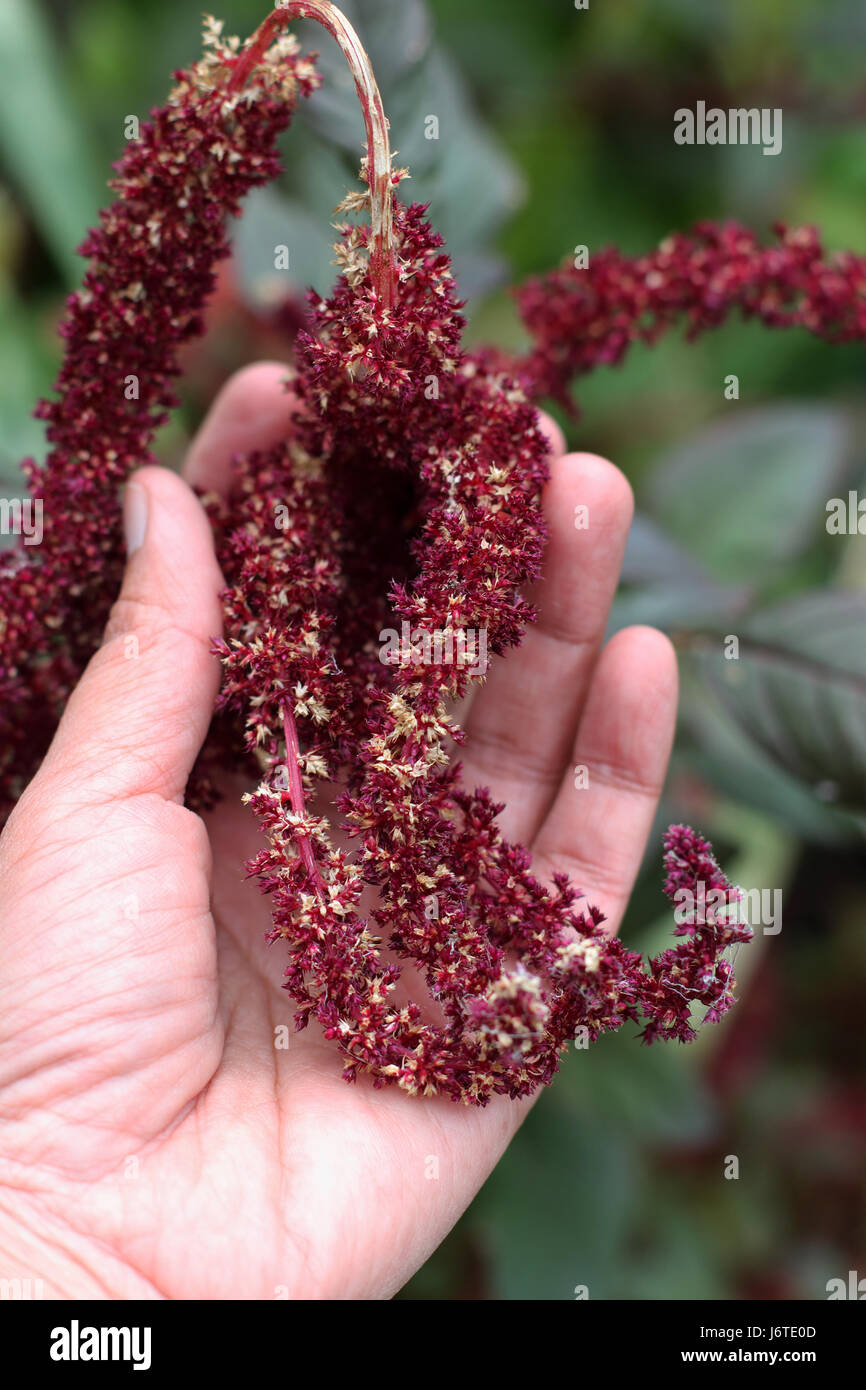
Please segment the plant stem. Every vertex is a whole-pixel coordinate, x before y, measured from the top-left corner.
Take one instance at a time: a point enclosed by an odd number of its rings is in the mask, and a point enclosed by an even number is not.
[[[286,746],[286,755],[291,803],[296,816],[305,817],[306,813],[303,786],[300,768],[300,747],[295,721],[290,706],[283,706],[283,724]],[[297,841],[300,857],[321,902],[327,901],[320,871],[309,836],[299,830],[297,834]]]
[[[283,0],[259,27],[238,60],[228,84],[230,94],[239,91],[251,75],[278,32],[293,18],[314,18],[335,38],[348,62],[353,75],[365,122],[371,204],[370,272],[373,284],[384,308],[394,308],[397,288],[397,263],[393,248],[392,187],[388,123],[370,61],[355,30],[338,8],[327,0]]]

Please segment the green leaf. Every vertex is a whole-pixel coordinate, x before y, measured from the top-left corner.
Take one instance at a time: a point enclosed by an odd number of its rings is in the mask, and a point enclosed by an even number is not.
[[[662,1047],[643,1048],[635,1045],[636,1026],[627,1023],[617,1034],[608,1034],[585,1050],[572,1050],[564,1064],[560,1085],[567,1093],[576,1115],[593,1114],[594,1121],[620,1129],[625,1137],[639,1133],[644,1141],[653,1144],[690,1144],[705,1141],[717,1121],[711,1099],[704,1089],[694,1060],[688,1050]]]
[[[639,1159],[632,1140],[597,1123],[594,1117],[568,1113],[555,1094],[544,1096],[514,1140],[509,1153],[491,1177],[478,1204],[485,1244],[492,1261],[495,1298],[510,1300],[573,1300],[576,1285],[588,1285],[591,1300],[615,1295],[618,1266],[624,1257],[622,1246],[631,1219],[640,1202]]]
[[[742,611],[749,597],[749,590],[699,581],[684,581],[677,583],[649,584],[621,594],[616,599],[611,611],[607,636],[634,624],[646,624],[674,633],[725,620]]]
[[[836,408],[787,404],[746,411],[731,402],[732,416],[715,424],[656,465],[649,484],[650,511],[656,519],[718,578],[756,584],[777,572],[780,565],[798,555],[811,538],[820,534],[826,520],[825,503],[846,475],[850,431],[847,414]]]
[[[325,293],[334,279],[333,258],[333,236],[328,222],[297,200],[288,198],[272,186],[251,191],[247,199],[244,213],[234,227],[233,247],[240,288],[247,302],[261,307],[279,301],[292,289],[302,294],[310,285]],[[289,269],[275,269],[275,250],[286,245],[289,255]]]
[[[760,612],[736,627],[740,659],[726,659],[721,636],[702,636],[689,643],[689,658],[711,688],[716,690],[733,719],[768,756],[827,800],[858,813],[866,812],[866,594],[824,590]]]
[[[691,737],[690,764],[722,795],[772,816],[774,821],[808,841],[832,845],[855,843],[863,839],[864,830],[854,817],[820,799],[813,790],[780,765],[758,744],[741,722],[732,715],[715,688],[708,684],[689,653],[684,653],[680,664],[681,686],[680,714],[681,726]]]
[[[706,582],[706,576],[700,565],[653,520],[641,512],[636,512],[628,538],[621,573],[621,581],[628,583],[641,583],[655,581],[693,582],[697,581]]]
[[[85,134],[79,126],[75,110],[69,99],[53,42],[39,6],[28,0],[1,0],[0,5],[0,150],[5,164],[28,201],[44,239],[70,284],[80,279],[81,263],[73,251],[95,220],[101,201],[100,186],[92,168]]]
[[[617,1035],[607,1036],[586,1050],[567,1054],[556,1089],[542,1098],[469,1214],[473,1227],[480,1221],[494,1273],[497,1298],[573,1300],[576,1285],[588,1285],[590,1300],[628,1296],[629,1240],[646,1207],[646,1147],[702,1143],[714,1132],[718,1119],[693,1060],[685,1050],[637,1048],[632,1025]]]
[[[34,419],[31,412],[37,400],[48,391],[56,368],[57,353],[53,343],[43,332],[39,314],[33,315],[9,293],[0,296],[0,360],[4,364],[0,376],[0,493],[8,497],[25,495],[26,484],[20,468],[21,459],[28,457],[42,458],[45,451],[45,423]]]
[[[462,295],[467,296],[489,289],[495,278],[499,261],[488,261],[488,272],[476,260],[507,217],[514,213],[524,198],[524,182],[497,142],[475,117],[458,73],[442,50],[436,49],[425,66],[425,100],[417,115],[414,130],[418,144],[423,137],[425,115],[436,115],[440,121],[439,140],[425,142],[436,147],[438,158],[432,168],[414,181],[413,196],[431,204],[430,216],[434,226],[444,236]]]

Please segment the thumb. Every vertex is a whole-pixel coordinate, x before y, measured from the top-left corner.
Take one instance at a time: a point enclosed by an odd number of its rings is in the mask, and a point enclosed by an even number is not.
[[[181,802],[191,768],[207,732],[219,683],[219,661],[211,652],[213,639],[221,634],[222,616],[219,595],[223,583],[215,557],[209,522],[195,495],[179,477],[164,468],[150,467],[139,470],[127,485],[124,497],[124,522],[128,559],[121,592],[112,610],[101,649],[94,656],[71,697],[39,777],[74,788],[88,802],[115,800],[149,793]]]

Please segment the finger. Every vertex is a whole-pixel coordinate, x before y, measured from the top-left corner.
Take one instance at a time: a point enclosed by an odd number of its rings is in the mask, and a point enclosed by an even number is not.
[[[124,513],[128,559],[121,593],[112,611],[102,647],[92,659],[71,698],[39,777],[72,789],[76,798],[97,801],[151,793],[180,802],[190,771],[208,727],[218,686],[219,666],[211,646],[223,627],[219,594],[222,584],[206,514],[188,486],[170,471],[150,466],[134,474],[125,492]]]
[[[558,424],[544,412],[538,412],[538,419],[540,428],[548,443],[549,448],[548,463],[550,464],[565,453],[566,444],[564,435]]]
[[[533,847],[534,871],[546,877],[563,870],[588,900],[605,912],[611,930],[618,929],[640,864],[666,773],[675,728],[678,678],[675,652],[667,637],[651,628],[635,627],[618,633],[605,648],[597,666],[574,747],[573,760]]]
[[[183,469],[183,475],[191,486],[224,494],[228,490],[233,457],[265,449],[285,438],[289,429],[289,417],[295,398],[287,389],[288,367],[276,362],[260,362],[243,369],[230,378],[217,397],[191,445]]]
[[[616,587],[633,510],[632,491],[624,475],[609,462],[590,454],[569,454],[555,461],[542,499],[550,533],[543,575],[528,595],[538,608],[538,622],[528,629],[521,647],[493,666],[487,685],[478,693],[468,717],[463,776],[467,786],[489,785],[496,798],[507,801],[501,824],[509,836],[526,842],[536,833],[555,795],[566,765],[599,652]]]

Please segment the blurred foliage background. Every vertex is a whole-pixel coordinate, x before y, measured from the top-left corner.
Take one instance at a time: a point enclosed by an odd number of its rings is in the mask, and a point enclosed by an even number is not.
[[[471,1210],[401,1296],[412,1299],[570,1299],[579,1285],[594,1299],[825,1298],[826,1280],[866,1269],[866,873],[866,536],[827,534],[827,500],[865,492],[863,351],[733,322],[693,347],[675,336],[580,384],[581,420],[565,423],[571,445],[612,456],[634,482],[639,510],[612,626],[647,620],[670,631],[682,656],[681,726],[665,799],[623,933],[630,946],[657,951],[671,930],[660,888],[660,837],[665,823],[686,818],[708,833],[737,883],[784,892],[783,931],[758,937],[740,956],[741,1003],[688,1049],[639,1048],[631,1029],[570,1057]],[[522,334],[507,287],[570,256],[578,243],[639,253],[700,218],[736,217],[761,231],[775,221],[818,223],[829,248],[866,251],[865,12],[858,0],[599,0],[580,12],[567,0],[345,0],[374,60],[400,157],[453,253],[474,340],[519,347]],[[165,100],[172,70],[196,58],[201,9],[187,0],[0,0],[0,484],[7,495],[20,487],[19,460],[44,448],[31,405],[50,388],[59,360],[56,320],[83,267],[73,252],[104,201],[109,162],[121,152],[126,118]],[[363,133],[350,82],[332,41],[302,25],[306,46],[320,50],[327,83],[285,138],[286,176],[250,200],[211,310],[209,338],[188,354],[183,409],[160,437],[160,456],[175,463],[215,389],[243,361],[288,353],[306,284],[329,285],[332,209],[355,174]],[[783,153],[765,158],[758,147],[676,147],[672,112],[696,104],[783,108]],[[265,13],[264,0],[220,0],[228,32],[249,33]],[[273,272],[273,246],[290,245],[291,284]],[[724,639],[739,638],[740,660],[725,660]],[[739,377],[739,400],[724,399],[727,375]],[[439,118],[439,140],[426,139],[428,115]],[[728,1156],[739,1157],[739,1178],[725,1178]]]

